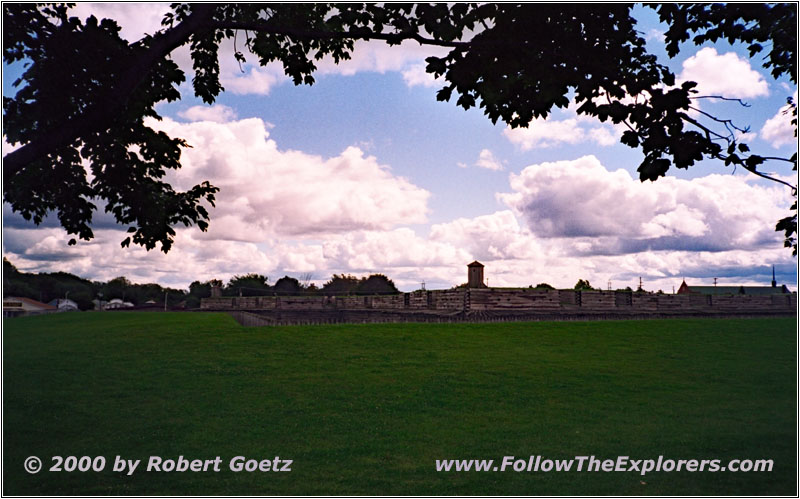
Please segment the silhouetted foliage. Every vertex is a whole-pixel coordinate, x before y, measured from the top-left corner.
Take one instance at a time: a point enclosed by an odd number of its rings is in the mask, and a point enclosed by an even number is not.
[[[657,180],[672,167],[687,168],[708,157],[790,186],[796,196],[796,187],[759,169],[767,162],[784,162],[796,169],[796,157],[778,158],[752,153],[740,133],[748,129],[699,109],[697,99],[725,97],[698,95],[691,80],[676,86],[675,75],[649,51],[632,15],[633,4],[296,4],[173,4],[160,32],[131,44],[121,38],[116,21],[70,18],[64,5],[3,4],[4,62],[28,61],[27,69],[16,83],[17,95],[4,99],[4,132],[9,143],[24,145],[3,157],[4,197],[14,211],[38,224],[48,212],[56,212],[63,227],[80,239],[92,239],[93,198],[132,234],[122,242],[170,250],[178,223],[207,229],[208,213],[201,203],[213,204],[217,188],[205,182],[179,193],[162,179],[168,170],[179,168],[181,149],[189,144],[144,125],[145,117],[158,117],[155,104],[181,98],[177,88],[186,77],[169,56],[178,47],[189,45],[195,71],[192,81],[196,96],[211,104],[221,92],[218,57],[221,42],[241,34],[234,58],[245,61],[241,46],[261,63],[279,62],[295,84],[312,84],[317,59],[330,55],[336,63],[349,58],[356,40],[383,40],[393,46],[408,40],[450,49],[445,56],[427,58],[426,72],[444,79],[436,98],[465,108],[480,107],[493,124],[500,119],[512,127],[526,127],[533,118],[546,118],[554,108],[564,108],[573,101],[579,114],[626,126],[620,142],[641,150],[640,180]],[[795,4],[667,4],[648,4],[669,27],[664,37],[670,57],[676,56],[687,39],[699,43],[721,39],[746,44],[752,58],[766,51],[762,64],[775,78],[787,76],[797,84],[796,56],[797,36]],[[796,205],[792,215],[779,221],[776,229],[785,233],[786,244],[796,248]],[[89,182],[82,161],[88,162],[93,179]]]
[[[234,275],[223,290],[223,295],[228,296],[259,296],[267,294],[271,288],[267,283],[269,277],[254,273],[243,275]]]
[[[287,276],[285,276],[277,280],[273,287],[273,291],[279,293],[294,294],[302,292],[303,288],[299,281],[295,278]]]
[[[189,294],[199,299],[202,298],[206,298],[211,296],[211,282],[209,281],[203,282],[195,281],[190,284],[189,289]]]
[[[547,283],[540,283],[535,286],[535,289],[551,289],[549,290],[555,289],[554,287]]]
[[[355,293],[359,283],[359,280],[355,276],[342,274],[343,275],[338,275],[334,274],[330,280],[323,284],[321,289],[324,294],[329,295],[333,295],[350,294]]]
[[[156,302],[159,308],[163,307],[165,294],[168,295],[168,307],[175,307],[184,301],[187,295],[184,290],[163,287],[157,283],[139,284],[133,283],[126,277],[122,276],[112,279],[105,283],[91,281],[66,272],[42,273],[32,273],[20,272],[11,262],[4,258],[3,277],[4,281],[3,292],[4,296],[26,297],[47,303],[55,299],[68,299],[74,301],[81,310],[92,310],[95,306],[93,300],[100,299],[107,301],[116,298],[130,302],[137,306],[145,306],[148,301]]]
[[[132,301],[131,290],[132,284],[126,277],[122,276],[109,280],[101,289],[104,300],[120,299],[124,301]]]
[[[575,285],[573,289],[578,290],[592,290],[595,288],[592,288],[588,280],[579,279],[577,283]]]
[[[383,274],[373,274],[368,277],[361,279],[355,291],[360,294],[393,294],[399,292],[393,281]]]

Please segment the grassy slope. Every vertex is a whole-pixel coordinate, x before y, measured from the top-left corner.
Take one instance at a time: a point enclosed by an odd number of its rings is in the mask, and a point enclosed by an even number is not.
[[[795,494],[796,319],[648,321],[421,325],[415,324],[257,328],[242,328],[223,314],[83,313],[6,320],[4,324],[4,494],[526,494]],[[772,473],[652,473],[642,478],[634,473],[435,473],[433,460],[448,458],[502,459],[505,454],[526,457],[533,454],[559,458],[593,454],[606,459],[626,454],[636,458],[774,458],[776,467]],[[131,477],[110,473],[23,473],[22,462],[28,455],[105,455],[110,465],[116,454],[129,458],[165,457],[223,458],[222,473],[147,473],[141,468]],[[227,470],[227,460],[235,456],[294,458],[292,473],[234,473]]]

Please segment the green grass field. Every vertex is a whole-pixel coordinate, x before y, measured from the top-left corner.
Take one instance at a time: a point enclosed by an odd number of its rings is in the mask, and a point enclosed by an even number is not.
[[[305,327],[242,328],[224,313],[77,313],[5,320],[3,339],[4,494],[245,495],[476,495],[650,495],[797,494],[796,481],[796,318],[715,320],[711,319],[543,323],[342,325]],[[532,455],[563,459],[585,454],[611,460],[622,454],[635,459],[773,459],[772,472],[652,472],[643,477],[634,472],[435,472],[435,459],[495,459]],[[190,459],[222,459],[221,472],[145,472],[148,456],[177,459],[180,454]],[[290,473],[228,471],[228,461],[238,455],[260,459],[293,459]],[[105,456],[104,472],[50,472],[51,456]],[[110,471],[116,455],[144,461],[132,476]],[[32,454],[43,459],[45,468],[37,474],[25,473],[22,462]]]

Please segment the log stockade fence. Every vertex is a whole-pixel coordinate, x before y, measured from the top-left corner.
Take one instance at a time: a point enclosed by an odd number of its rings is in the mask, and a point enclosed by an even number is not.
[[[338,323],[473,322],[646,319],[655,318],[797,316],[797,293],[762,295],[718,295],[684,294],[677,295],[622,291],[594,291],[491,288],[465,288],[449,290],[426,290],[388,295],[356,296],[273,296],[204,298],[201,302],[201,310],[229,312],[241,325],[248,326],[332,324]]]

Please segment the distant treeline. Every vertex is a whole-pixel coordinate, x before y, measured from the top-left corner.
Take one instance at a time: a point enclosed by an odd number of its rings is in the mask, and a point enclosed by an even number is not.
[[[400,292],[393,281],[383,274],[374,274],[361,278],[351,275],[343,274],[339,275],[335,274],[319,288],[307,276],[304,283],[293,277],[285,276],[270,285],[268,276],[252,273],[240,276],[236,274],[224,287],[221,281],[210,281],[203,283],[195,281],[190,286],[190,294],[202,297],[210,296],[212,286],[220,286],[223,296],[257,296],[267,294],[301,294],[318,295],[377,294],[390,294]]]
[[[3,257],[3,296],[27,297],[46,303],[56,299],[68,299],[74,301],[81,310],[90,310],[94,308],[93,300],[109,301],[113,299],[120,299],[141,306],[151,300],[163,307],[166,296],[168,307],[189,306],[189,296],[185,290],[163,287],[157,284],[134,284],[125,277],[117,277],[107,282],[91,281],[66,272],[42,273],[29,273],[21,272],[7,259]]]
[[[297,278],[284,276],[270,286],[268,277],[258,274],[235,275],[226,285],[217,280],[203,282],[197,281],[191,283],[188,290],[163,287],[158,284],[135,284],[122,275],[107,282],[91,281],[66,272],[42,273],[27,273],[19,271],[11,262],[3,257],[3,295],[30,298],[46,303],[56,299],[66,298],[75,302],[82,311],[94,309],[94,300],[108,301],[118,298],[140,307],[152,301],[163,307],[166,298],[168,307],[198,308],[202,298],[211,296],[211,286],[220,286],[223,296],[256,296],[268,294],[320,294],[333,295],[356,294],[386,294],[399,292],[392,280],[381,273],[359,278],[351,275],[335,275],[320,288],[310,282],[309,275],[302,284]]]

